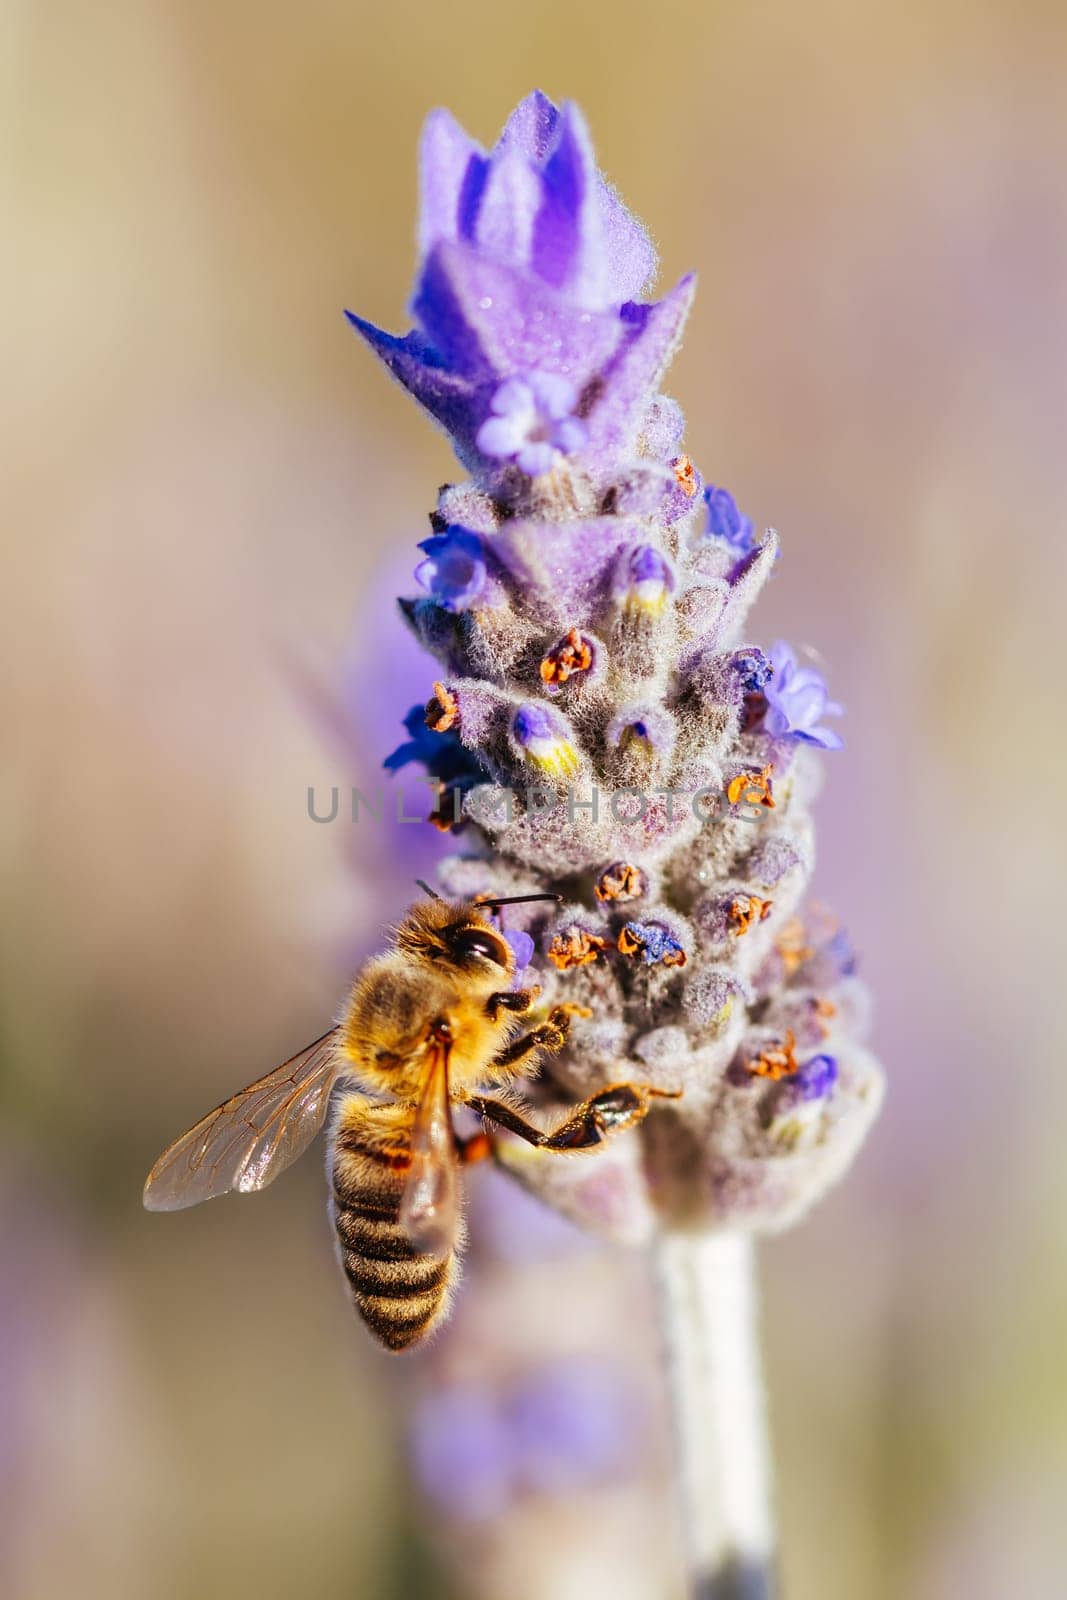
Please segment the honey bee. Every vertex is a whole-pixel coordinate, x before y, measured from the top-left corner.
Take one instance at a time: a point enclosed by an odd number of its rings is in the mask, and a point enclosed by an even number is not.
[[[371,959],[357,977],[339,1024],[293,1058],[221,1104],[171,1145],[157,1161],[145,1184],[144,1203],[149,1210],[177,1210],[231,1191],[261,1190],[302,1154],[329,1117],[327,1169],[331,1185],[330,1211],[341,1261],[358,1311],[372,1333],[392,1352],[411,1348],[445,1318],[458,1275],[463,1234],[458,1169],[492,1152],[491,1124],[547,1151],[586,1151],[643,1120],[658,1089],[625,1083],[610,1086],[583,1102],[548,1132],[528,1120],[521,1108],[481,1092],[532,1074],[542,1051],[558,1052],[567,1041],[573,1007],[556,1006],[538,1026],[522,1028],[540,990],[514,988],[515,956],[491,917],[503,905],[558,897],[543,895],[457,901],[445,900],[420,883],[428,898],[415,904],[395,930],[391,948]],[[463,1138],[453,1125],[453,1106],[466,1105],[483,1119],[483,1131]]]

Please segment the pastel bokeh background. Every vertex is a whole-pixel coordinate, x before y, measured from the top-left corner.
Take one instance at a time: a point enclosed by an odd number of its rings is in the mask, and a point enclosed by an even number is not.
[[[650,1311],[641,1264],[601,1256],[480,1194],[486,1234],[455,1331],[426,1363],[389,1364],[360,1336],[336,1272],[314,1156],[261,1196],[167,1218],[140,1212],[140,1183],[160,1147],[211,1104],[315,1035],[427,856],[410,829],[309,822],[306,786],[378,781],[378,766],[429,679],[390,616],[438,485],[455,471],[446,447],[344,328],[344,305],[400,329],[413,259],[416,136],[425,110],[444,101],[484,141],[532,85],[582,102],[606,170],[660,241],[664,281],[699,268],[698,308],[671,380],[699,466],[784,537],[785,559],[755,618],[757,637],[816,645],[847,714],[845,753],[827,757],[818,889],[846,914],[879,1004],[875,1040],[892,1082],[881,1124],[859,1167],[803,1228],[764,1249],[767,1347],[788,1600],[1046,1600],[1066,1592],[1067,1262],[1062,898],[1065,884],[1060,646],[1065,572],[1067,12],[1052,0],[861,4],[449,4],[28,4],[4,7],[3,283],[4,695],[0,1393],[0,1580],[12,1600],[313,1596],[660,1597],[676,1583]],[[528,1414],[573,1416],[567,1383],[594,1402],[583,1438],[529,1436]],[[312,683],[341,698],[342,745]]]

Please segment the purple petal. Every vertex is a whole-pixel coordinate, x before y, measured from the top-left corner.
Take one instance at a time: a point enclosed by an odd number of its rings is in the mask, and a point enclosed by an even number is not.
[[[524,422],[533,415],[535,409],[533,392],[530,383],[524,378],[514,377],[508,379],[497,388],[492,397],[490,404],[492,411],[500,416],[517,417]]]
[[[815,687],[825,697],[826,689],[825,680],[822,674],[815,668],[808,666],[798,666],[790,672],[790,689],[792,693],[803,692]]]
[[[557,373],[532,371],[526,381],[537,405],[538,410],[551,420],[561,420],[573,414],[578,401],[578,395],[574,385],[568,377]]]
[[[568,454],[575,453],[584,447],[587,439],[587,430],[583,422],[578,418],[568,417],[558,424],[553,434],[553,442],[557,448]]]
[[[512,1470],[511,1447],[506,1423],[486,1390],[472,1384],[439,1390],[425,1397],[414,1413],[411,1444],[416,1477],[424,1493],[452,1514],[475,1519],[487,1518],[500,1512],[510,1498]]]
[[[831,1091],[838,1079],[838,1068],[836,1059],[827,1053],[813,1056],[801,1066],[790,1083],[789,1089],[801,1099],[807,1101],[823,1098]]]
[[[434,347],[442,350],[442,339],[466,373],[479,378],[490,370],[498,381],[513,375],[524,377],[535,371],[561,373],[579,390],[608,363],[624,334],[617,317],[606,313],[584,312],[548,287],[507,264],[487,260],[465,244],[439,242],[427,261],[415,309]]]
[[[491,166],[482,196],[475,233],[477,247],[487,255],[519,265],[527,265],[530,260],[535,219],[541,203],[541,185],[538,176],[525,156],[516,149],[509,149],[496,156]]]
[[[638,297],[648,288],[657,266],[656,252],[646,231],[619,198],[612,186],[597,171],[594,186],[600,261],[600,301],[616,305]],[[497,147],[497,151],[520,151],[528,160],[539,164],[544,162],[558,136],[561,113],[543,93],[535,91],[517,106],[508,121]]]
[[[804,687],[791,687],[787,696],[776,696],[795,728],[800,729],[814,723],[822,713],[826,701],[825,688],[821,683]]]
[[[431,112],[424,125],[420,145],[420,210],[418,236],[421,253],[425,255],[440,238],[453,238],[463,231],[463,212],[469,217],[476,194],[485,180],[488,164],[480,147],[466,133],[449,111],[442,108]]]
[[[528,443],[517,453],[516,460],[518,465],[529,477],[538,477],[552,470],[556,453],[551,444],[543,442]]]
[[[844,748],[844,742],[841,736],[833,730],[828,728],[817,728],[810,730],[793,730],[797,739],[827,750],[838,750]]]
[[[673,590],[675,584],[674,575],[668,560],[655,547],[648,545],[640,545],[630,551],[621,578],[627,588],[631,585],[649,581],[656,581]]]
[[[534,956],[535,946],[533,938],[527,933],[521,930],[514,931],[503,931],[503,936],[513,952],[516,976],[524,971],[530,964]]]
[[[480,537],[457,525],[451,527],[443,534],[432,536],[421,542],[419,548],[426,552],[427,559],[416,567],[415,577],[444,609],[456,613],[467,610],[484,592],[487,577]]]
[[[498,416],[487,420],[477,434],[476,441],[479,450],[491,457],[503,459],[513,456],[522,448],[527,432],[522,417]]]
[[[658,262],[656,251],[647,232],[623,203],[609,184],[601,177],[599,195],[602,247],[607,265],[606,280],[612,303],[619,304],[636,299],[649,290],[656,273]]]
[[[612,361],[604,367],[601,397],[586,418],[589,432],[589,453],[614,461],[634,448],[650,401],[679,342],[695,289],[695,279],[688,275],[660,302],[647,306],[630,305],[623,309],[628,331]]]
[[[434,351],[444,365],[476,380],[485,381],[493,376],[496,370],[485,348],[485,330],[476,305],[465,291],[464,283],[453,270],[456,253],[467,248],[453,241],[441,240],[430,251],[423,265],[411,309],[428,337]]]
[[[473,439],[481,418],[481,409],[475,388],[468,379],[443,368],[420,334],[414,332],[400,338],[389,334],[351,312],[345,312],[346,317],[392,374],[424,408],[434,420],[451,435],[460,459],[469,465],[477,458],[473,454]]]
[[[497,146],[498,150],[515,148],[528,158],[539,163],[543,161],[555,137],[561,115],[552,101],[539,90],[535,90],[521,101],[508,118]]]
[[[590,139],[583,119],[575,106],[568,103],[561,112],[557,141],[543,168],[543,200],[534,227],[532,265],[541,278],[555,288],[566,288],[576,301],[591,307],[602,304],[602,259],[596,189],[597,175]]]
[[[512,725],[515,736],[519,743],[525,745],[536,739],[548,739],[560,736],[560,729],[554,718],[543,707],[527,704],[518,708],[513,717]]]

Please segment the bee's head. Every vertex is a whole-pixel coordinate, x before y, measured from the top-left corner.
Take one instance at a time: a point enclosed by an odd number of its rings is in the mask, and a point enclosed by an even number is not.
[[[418,960],[428,962],[443,973],[451,969],[476,980],[483,978],[494,987],[508,987],[514,976],[514,955],[508,942],[489,920],[489,910],[469,901],[458,902],[429,897],[413,906],[397,930],[396,947]]]
[[[491,917],[504,906],[547,901],[556,902],[562,897],[552,892],[458,901],[445,900],[420,879],[416,881],[427,897],[412,907],[396,932],[396,949],[432,966],[439,972],[451,971],[477,983],[484,980],[490,992],[506,982],[509,986],[515,977],[515,954],[508,940],[492,922]]]

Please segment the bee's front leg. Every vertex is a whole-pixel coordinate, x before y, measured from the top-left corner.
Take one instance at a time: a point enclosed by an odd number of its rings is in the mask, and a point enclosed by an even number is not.
[[[558,1151],[576,1151],[594,1147],[612,1134],[637,1125],[646,1118],[651,1098],[679,1098],[679,1093],[638,1085],[624,1083],[608,1087],[581,1104],[555,1130],[545,1131],[534,1126],[507,1104],[475,1096],[467,1102],[480,1115],[540,1148]]]
[[[541,992],[539,986],[534,988],[494,993],[486,1003],[486,1011],[491,1021],[497,1021],[501,1012],[509,1012],[520,1014],[528,1011]]]
[[[567,1003],[553,1007],[543,1024],[511,1041],[494,1060],[493,1066],[511,1067],[522,1063],[537,1050],[544,1049],[554,1052],[562,1050],[567,1041],[572,1017],[576,1015],[588,1017],[590,1013],[586,1007]],[[536,998],[540,991],[533,990],[530,998]]]
[[[511,1067],[521,1063],[538,1049],[545,1049],[555,1052],[560,1051],[566,1043],[572,1014],[579,1013],[585,1008],[562,1005],[553,1008],[545,1023],[511,1041],[494,1059],[493,1066],[498,1067]]]

